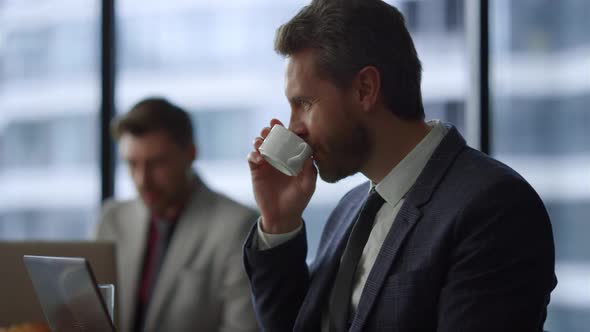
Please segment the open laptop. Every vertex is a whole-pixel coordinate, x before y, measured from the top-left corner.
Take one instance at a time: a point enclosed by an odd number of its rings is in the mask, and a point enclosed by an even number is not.
[[[102,332],[115,331],[106,305],[97,286],[96,280],[88,262],[85,258],[36,256],[25,255],[23,259],[48,323],[52,331],[77,332]]]
[[[110,242],[74,241],[49,242],[45,241],[27,241],[25,242],[0,242],[0,301],[0,326],[6,326],[26,322],[46,322],[45,317],[23,261],[23,255],[78,257],[83,257],[87,259],[94,273],[97,282],[101,284],[115,284],[115,298],[117,294],[115,248],[114,244]],[[117,314],[114,319],[117,320]]]

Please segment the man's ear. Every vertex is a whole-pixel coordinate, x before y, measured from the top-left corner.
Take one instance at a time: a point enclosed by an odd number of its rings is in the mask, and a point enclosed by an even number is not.
[[[195,144],[191,144],[185,148],[185,156],[187,157],[187,161],[189,161],[189,164],[186,170],[186,177],[187,181],[191,179],[194,173],[193,166],[193,164],[197,157],[198,151]]]
[[[196,160],[198,155],[198,151],[196,145],[194,144],[190,144],[187,148],[188,157],[191,162],[191,163],[195,161]]]
[[[357,74],[356,82],[358,94],[358,101],[362,105],[362,109],[366,112],[374,108],[374,105],[378,102],[380,94],[380,89],[381,85],[380,74],[377,68],[373,66],[366,66],[360,70]]]

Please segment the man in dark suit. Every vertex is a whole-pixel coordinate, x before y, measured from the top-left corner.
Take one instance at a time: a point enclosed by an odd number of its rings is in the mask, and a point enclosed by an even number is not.
[[[308,142],[315,153],[298,176],[288,177],[273,169],[260,155],[258,148],[271,128],[264,128],[248,158],[256,201],[262,215],[245,243],[244,260],[251,284],[258,320],[264,331],[366,331],[513,332],[542,331],[551,290],[555,287],[554,248],[551,226],[543,203],[528,183],[509,167],[468,146],[454,126],[438,121],[425,122],[420,89],[421,65],[401,14],[397,9],[379,0],[339,1],[313,1],[277,31],[275,46],[278,53],[287,57],[286,94],[291,106],[290,129]],[[306,236],[302,213],[313,195],[317,174],[325,181],[333,182],[359,172],[371,181],[352,190],[343,197],[326,222],[316,259],[310,267],[306,263]],[[280,122],[272,119],[270,127]]]

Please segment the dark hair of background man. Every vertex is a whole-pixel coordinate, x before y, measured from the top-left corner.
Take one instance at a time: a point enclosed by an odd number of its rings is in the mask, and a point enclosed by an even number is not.
[[[130,111],[115,119],[112,124],[111,129],[112,135],[115,140],[119,140],[123,134],[128,133],[134,136],[141,136],[149,133],[161,131],[170,136],[175,142],[181,146],[186,146],[194,143],[193,134],[193,128],[190,116],[186,111],[163,98],[148,98],[139,102],[132,107]]]

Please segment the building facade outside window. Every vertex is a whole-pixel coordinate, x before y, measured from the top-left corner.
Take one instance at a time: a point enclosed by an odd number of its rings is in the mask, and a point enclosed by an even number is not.
[[[53,0],[49,1],[17,0],[0,0],[0,239],[77,239],[89,237],[93,230],[100,197],[98,155],[98,116],[100,88],[99,60],[100,1]]]

